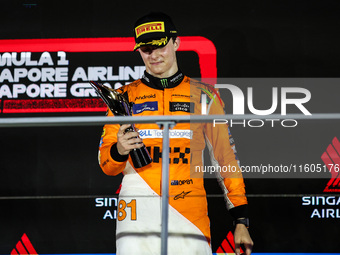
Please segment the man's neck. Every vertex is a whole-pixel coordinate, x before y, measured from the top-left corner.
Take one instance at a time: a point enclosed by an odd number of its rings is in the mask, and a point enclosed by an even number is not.
[[[184,77],[184,74],[179,70],[171,76],[164,78],[155,77],[146,71],[145,72],[142,78],[142,82],[153,88],[162,90],[166,88],[170,88],[175,87],[181,83]]]

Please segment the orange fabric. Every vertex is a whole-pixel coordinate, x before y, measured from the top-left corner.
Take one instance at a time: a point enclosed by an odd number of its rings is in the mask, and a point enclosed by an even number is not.
[[[207,141],[211,146],[211,156],[221,166],[234,166],[239,170],[238,164],[233,150],[229,142],[229,131],[227,125],[217,125],[213,128],[212,123],[199,123],[195,124],[185,123],[179,123],[172,130],[170,142],[170,160],[169,169],[170,177],[169,192],[170,196],[169,203],[180,213],[198,227],[210,243],[210,231],[206,197],[206,193],[203,184],[203,173],[195,172],[197,166],[202,166],[203,151]],[[138,80],[117,90],[121,93],[127,93],[129,101],[134,103],[136,111],[132,116],[169,115],[180,115],[201,114],[201,98],[202,88],[214,92],[204,85],[185,76],[183,80],[177,87],[161,90],[152,88]],[[149,149],[153,162],[148,166],[135,170],[157,194],[161,196],[161,168],[162,160],[160,156],[162,149],[162,138],[153,131],[160,130],[157,124],[136,124],[145,145]],[[100,166],[107,175],[116,175],[124,171],[127,162],[118,162],[112,159],[110,152],[111,146],[117,142],[117,133],[120,125],[104,125],[102,139],[100,147]],[[243,180],[241,173],[223,173],[221,178],[225,191],[228,208],[239,205],[247,204]],[[209,114],[223,114],[223,106],[217,101],[211,101]],[[184,103],[190,104],[194,109],[194,113],[190,113]],[[187,138],[191,133],[192,139]],[[179,110],[181,106],[186,109]],[[147,108],[148,103],[152,107]],[[111,110],[108,116],[112,116]],[[175,103],[179,103],[178,108]],[[132,162],[129,156],[131,166]]]

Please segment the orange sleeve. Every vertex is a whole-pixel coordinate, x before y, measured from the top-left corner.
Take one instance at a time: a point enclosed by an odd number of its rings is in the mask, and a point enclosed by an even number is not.
[[[243,178],[236,153],[235,144],[229,141],[233,140],[229,128],[227,124],[217,124],[214,128],[213,123],[207,123],[205,126],[205,134],[210,154],[212,164],[220,166],[220,171],[217,171],[217,177],[220,185],[225,195],[225,199],[227,203],[227,207],[229,210],[242,205],[247,205],[247,199],[245,193],[245,187]],[[224,114],[223,105],[217,100],[210,100],[209,113],[211,115],[219,115]]]
[[[99,149],[99,163],[101,168],[105,174],[110,175],[117,175],[122,172],[125,168],[126,164],[126,160],[124,161],[117,161],[112,158],[111,153],[112,146],[114,146],[117,142],[117,134],[120,127],[120,125],[118,124],[106,124],[103,129],[103,132],[101,138]],[[108,117],[113,117],[112,111],[108,111]]]

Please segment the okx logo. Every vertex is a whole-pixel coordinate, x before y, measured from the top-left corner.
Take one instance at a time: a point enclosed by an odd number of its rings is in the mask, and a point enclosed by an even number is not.
[[[324,192],[340,192],[340,179],[339,175],[340,171],[340,143],[336,136],[334,138],[331,144],[327,147],[326,151],[322,154],[321,158],[326,165],[329,170],[331,174],[331,178],[327,184],[326,189],[325,187]]]
[[[38,254],[35,250],[32,244],[26,234],[24,233],[23,235],[16,245],[16,247],[11,251],[11,255],[15,255],[32,254]]]

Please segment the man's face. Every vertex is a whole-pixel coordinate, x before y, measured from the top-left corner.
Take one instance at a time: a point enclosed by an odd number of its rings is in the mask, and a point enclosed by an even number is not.
[[[145,65],[147,72],[152,75],[159,78],[165,78],[170,76],[176,73],[178,69],[176,56],[176,52],[179,46],[179,38],[176,38],[176,40],[171,39],[166,46],[158,48],[154,46],[142,46],[138,49]]]

